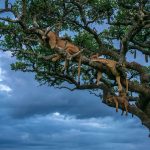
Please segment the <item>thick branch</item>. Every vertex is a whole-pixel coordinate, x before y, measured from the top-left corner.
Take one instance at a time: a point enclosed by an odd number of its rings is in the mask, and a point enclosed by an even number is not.
[[[150,128],[150,117],[145,114],[147,113],[145,113],[140,109],[137,107],[135,106],[137,105],[129,105],[128,109],[130,113],[138,117],[138,119],[139,117],[141,121],[143,125],[145,125],[149,130]],[[108,105],[112,107],[115,107],[115,104],[113,103],[108,103],[104,100],[103,102]],[[121,110],[124,109],[124,107],[123,109],[121,105],[119,105],[119,107]]]
[[[144,49],[144,48],[137,45],[129,45],[129,49],[135,49],[142,52],[143,54],[150,55],[150,51]]]
[[[132,41],[134,44],[144,48],[150,48],[150,41],[146,41],[141,43],[142,42],[137,42],[136,40],[132,40]]]
[[[144,25],[139,24],[135,24],[135,25],[130,28],[130,29],[125,35],[122,40],[122,44],[121,53],[120,51],[121,59],[123,60],[120,60],[121,62],[124,61],[125,56],[128,50],[128,42],[132,40],[136,34],[140,32],[143,26]]]
[[[148,95],[150,93],[150,89],[146,87],[143,86],[143,85],[136,83],[135,83],[131,81],[129,81],[129,88],[131,91],[140,93]],[[87,65],[96,69],[101,69],[105,71],[105,67],[103,68],[104,67],[98,64],[100,63],[91,62],[87,57],[83,56],[82,59],[82,64]],[[51,54],[50,56],[38,56],[38,57],[43,59],[47,61],[52,59],[52,58]],[[141,70],[140,69],[140,67],[136,66],[137,64],[136,63],[134,64],[134,62],[130,63],[127,63],[128,67],[131,65],[133,66],[131,68],[135,66],[133,65],[135,65],[139,71],[143,71]],[[66,54],[63,52],[59,50],[57,50],[57,53],[61,54],[65,59]],[[123,79],[121,79],[123,84],[126,85],[125,83],[125,79],[121,78]],[[73,61],[77,62],[76,58],[75,60],[74,58]],[[53,56],[54,58],[54,55]]]

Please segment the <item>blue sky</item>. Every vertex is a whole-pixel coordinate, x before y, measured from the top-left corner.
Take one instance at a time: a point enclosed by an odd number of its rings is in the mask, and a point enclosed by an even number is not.
[[[150,143],[149,133],[148,129],[143,126],[137,117],[131,117],[130,113],[128,117],[124,116],[121,116],[121,110],[117,113],[115,112],[115,108],[111,108],[103,104],[99,98],[92,95],[87,91],[76,91],[72,92],[62,89],[60,90],[45,86],[40,86],[34,79],[34,74],[30,73],[27,73],[11,71],[10,64],[16,60],[11,57],[10,53],[4,53],[0,52],[0,132],[0,150],[51,150],[92,150],[102,149],[103,150],[113,150],[111,149],[120,150],[139,150],[143,149],[148,150]],[[139,61],[146,65],[144,61],[144,56],[138,55],[137,61]],[[127,56],[127,60],[131,60],[131,56]]]
[[[148,149],[150,143],[150,139],[148,137],[148,129],[141,125],[140,120],[136,117],[131,118],[131,114],[127,117],[125,116],[121,117],[121,110],[117,114],[114,108],[111,108],[103,104],[99,98],[89,94],[89,91],[79,91],[71,92],[67,90],[60,90],[44,86],[40,86],[34,79],[34,74],[11,71],[9,64],[13,62],[14,60],[9,53],[0,53],[0,125],[0,150],[27,150],[45,150],[49,149],[56,150],[62,149],[63,150],[95,150],[99,149],[108,150],[114,149],[118,150],[122,149],[135,150]]]

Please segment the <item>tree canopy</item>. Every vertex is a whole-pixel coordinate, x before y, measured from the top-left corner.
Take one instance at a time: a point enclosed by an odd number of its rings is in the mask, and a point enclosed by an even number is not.
[[[66,88],[72,91],[78,89],[87,89],[92,91],[92,93],[100,89],[101,96],[103,96],[103,102],[110,106],[114,107],[114,104],[108,104],[106,101],[106,96],[109,90],[115,94],[117,91],[117,86],[115,79],[111,73],[107,71],[106,66],[102,66],[103,73],[102,84],[98,85],[95,84],[96,73],[99,68],[98,63],[91,62],[89,58],[93,54],[98,53],[104,57],[125,64],[125,68],[119,68],[122,73],[121,82],[125,89],[125,74],[127,74],[129,82],[129,101],[135,102],[135,104],[129,106],[129,111],[139,117],[144,125],[150,128],[150,66],[147,66],[133,60],[129,63],[127,56],[132,55],[136,58],[136,55],[145,55],[145,62],[148,62],[150,54],[150,16],[149,7],[150,5],[148,0],[16,0],[13,2],[6,0],[2,8],[0,8],[0,49],[4,51],[11,51],[12,56],[16,57],[16,62],[10,66],[15,71],[20,70],[24,72],[35,72],[35,78],[41,85],[44,84],[59,88]],[[66,36],[76,45],[83,49],[82,56],[81,76],[82,80],[80,86],[77,82],[77,61],[74,57],[70,63],[66,75],[61,71],[64,63],[64,59],[56,62],[52,62],[52,59],[56,53],[56,51],[50,48],[47,42],[42,40],[42,33],[49,27],[51,27],[52,31],[57,32],[60,37]],[[57,52],[60,53],[65,59],[65,53]]]

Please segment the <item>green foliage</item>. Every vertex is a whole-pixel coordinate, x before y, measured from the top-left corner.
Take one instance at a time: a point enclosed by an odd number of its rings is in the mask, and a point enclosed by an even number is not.
[[[82,48],[86,48],[85,53],[87,56],[90,56],[92,52],[94,53],[95,51],[95,54],[98,47],[98,45],[92,35],[87,32],[83,31],[82,31],[77,34],[79,35],[75,35],[74,39],[74,43]]]
[[[11,69],[17,71],[18,70],[22,70],[26,69],[26,68],[28,65],[22,62],[18,62],[11,64]]]
[[[136,20],[136,16],[139,9],[134,9],[135,6],[139,5],[139,1],[133,0],[82,0],[78,1],[68,0],[27,0],[26,5],[25,14],[21,16],[23,10],[22,5],[22,1],[16,0],[12,8],[15,13],[13,17],[8,15],[7,19],[13,19],[18,15],[22,17],[22,24],[4,21],[0,21],[0,28],[1,40],[0,42],[1,48],[11,51],[14,56],[16,56],[17,60],[16,64],[12,64],[12,70],[32,71],[36,73],[36,79],[40,82],[47,82],[51,85],[57,85],[61,84],[65,81],[70,82],[69,79],[64,78],[63,73],[61,70],[64,62],[64,60],[60,60],[59,62],[46,61],[38,56],[46,56],[55,54],[55,51],[50,49],[49,45],[45,41],[40,42],[42,38],[37,34],[27,30],[30,29],[35,28],[34,25],[33,18],[36,17],[36,21],[39,26],[38,28],[43,30],[47,27],[53,27],[51,31],[57,31],[58,27],[62,34],[63,33],[67,32],[73,43],[81,48],[85,48],[83,54],[89,57],[94,53],[103,51],[103,48],[109,50],[118,52],[114,45],[113,40],[117,40],[119,42],[131,29]],[[96,75],[96,71],[90,67],[82,64],[82,79],[84,83],[93,83]],[[134,40],[142,42],[146,41],[149,37],[150,29],[143,29],[139,33],[135,35]],[[77,78],[77,64],[71,62],[69,66],[68,75]],[[101,46],[97,39],[100,39],[104,46]],[[106,25],[109,26],[100,32],[100,29],[105,27]],[[2,26],[8,29],[6,30],[1,30]],[[149,51],[148,47],[144,47],[145,50]],[[126,7],[126,5],[132,7],[131,9]],[[119,23],[128,24],[129,21],[129,25],[123,25]],[[147,11],[147,4],[145,8]]]

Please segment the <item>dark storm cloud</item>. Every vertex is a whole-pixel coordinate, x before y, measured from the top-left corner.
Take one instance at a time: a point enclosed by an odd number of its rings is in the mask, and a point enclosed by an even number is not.
[[[2,131],[0,135],[0,146],[3,150],[11,148],[15,150],[32,149],[42,149],[46,150],[49,149],[56,150],[60,149],[65,150],[83,150],[81,149],[91,150],[104,149],[109,150],[113,149],[120,150],[120,149],[124,150],[128,149],[129,150],[139,150],[142,148],[148,149],[149,138],[144,137],[143,131],[139,123],[137,124],[137,119],[127,119],[122,122],[119,121],[110,117],[101,118],[81,119],[77,119],[72,116],[61,115],[60,113],[52,113],[54,114],[40,115],[34,116],[27,119],[20,119],[11,122],[12,118],[8,119],[10,120],[7,124],[0,126],[0,130]],[[133,124],[133,129],[131,130],[130,124]],[[143,144],[141,147],[141,143]]]

